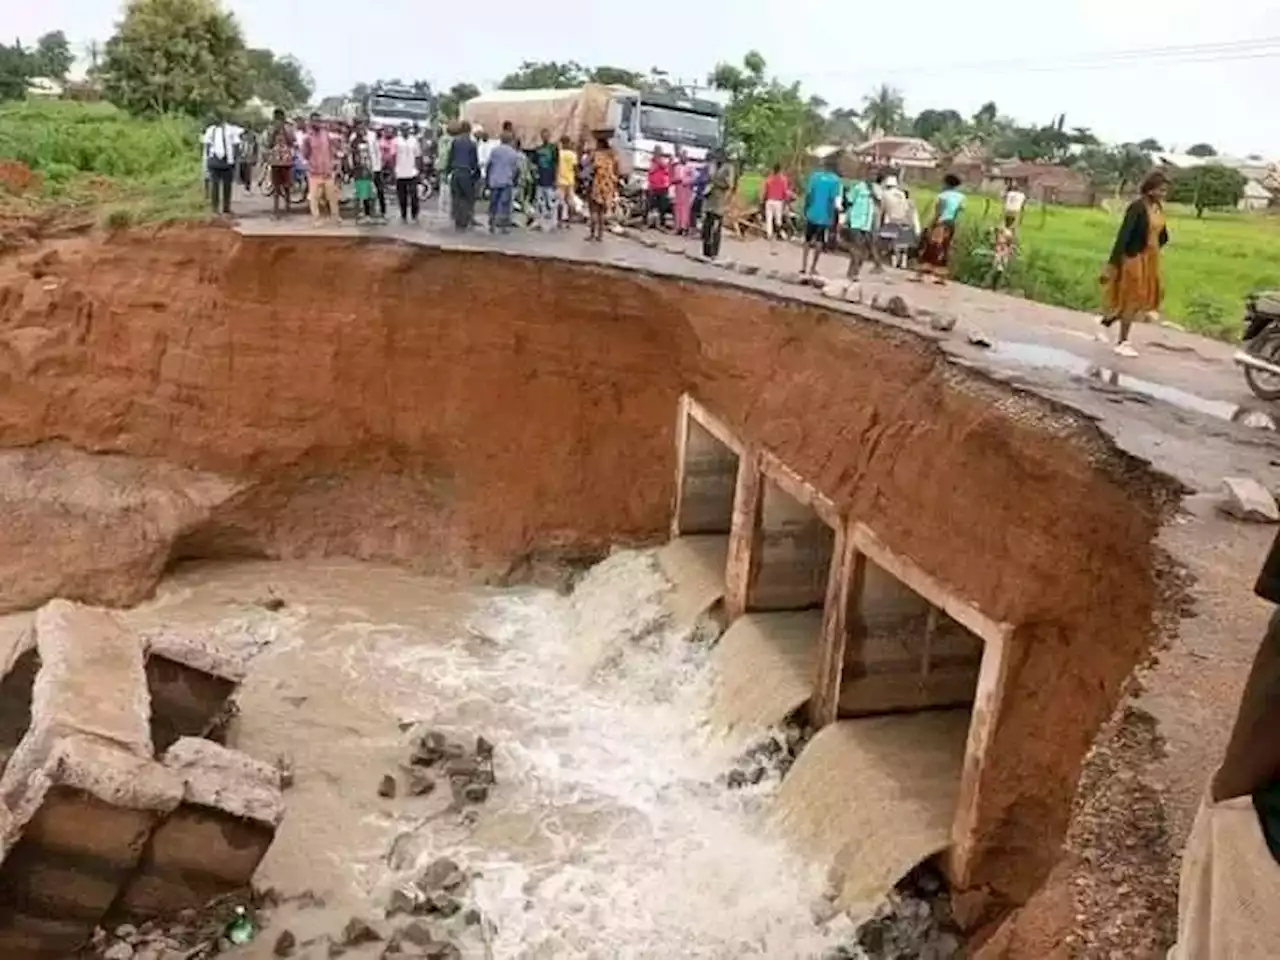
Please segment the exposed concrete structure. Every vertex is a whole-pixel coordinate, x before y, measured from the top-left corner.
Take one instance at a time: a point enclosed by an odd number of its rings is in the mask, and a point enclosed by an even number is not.
[[[206,741],[181,740],[157,763],[151,730],[171,731],[192,722],[196,709],[172,694],[152,704],[142,641],[106,611],[57,600],[38,610],[32,627],[9,656],[10,669],[0,688],[15,695],[15,706],[5,711],[3,734],[14,743],[0,779],[0,957],[65,957],[79,947],[105,918],[124,911],[143,919],[205,902],[212,895],[243,887],[269,845],[282,813],[278,776],[269,768]],[[221,680],[187,666],[206,690]],[[177,704],[177,715],[165,714],[167,704]]]
[[[1005,776],[989,747],[1006,692],[1007,654],[1013,627],[988,617],[910,559],[893,551],[869,526],[841,513],[831,500],[775,456],[735,438],[700,404],[687,396],[681,399],[681,470],[706,461],[689,457],[689,436],[713,436],[703,424],[713,424],[718,449],[737,451],[737,473],[725,573],[727,614],[731,622],[750,614],[749,633],[756,648],[776,643],[779,663],[814,665],[807,684],[811,723],[820,728],[839,719],[932,708],[974,706],[963,760],[955,758],[960,774],[947,863],[954,881],[962,887],[969,881],[973,853],[981,844],[978,808],[985,780]],[[814,634],[808,648],[792,620],[771,640],[769,615],[751,611],[822,609],[822,614],[800,622]],[[717,489],[723,496],[728,457],[717,460]],[[677,487],[684,490],[690,483],[682,472]],[[682,529],[678,516],[672,532]]]

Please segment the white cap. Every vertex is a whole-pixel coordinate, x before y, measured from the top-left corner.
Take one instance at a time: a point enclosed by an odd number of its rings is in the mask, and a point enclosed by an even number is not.
[[[884,186],[888,188],[898,187],[898,177],[889,174],[884,181]]]

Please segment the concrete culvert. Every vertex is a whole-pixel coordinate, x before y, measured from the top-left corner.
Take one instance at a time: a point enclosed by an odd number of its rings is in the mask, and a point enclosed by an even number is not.
[[[1077,342],[1019,345],[999,311],[981,315],[990,351],[908,322],[893,275],[824,291],[738,254],[723,269],[627,243],[628,268],[536,241],[495,238],[464,250],[429,227],[390,243],[255,224],[72,237],[0,263],[0,904],[0,955],[38,957],[136,945],[118,927],[196,948],[246,907],[258,951],[326,952],[355,917],[370,947],[495,956],[857,956],[910,947],[1039,960],[1078,933],[1125,956],[1157,955],[1167,944],[1175,857],[1228,726],[1260,611],[1243,583],[1270,534],[1216,510],[1224,462],[1235,476],[1268,476],[1271,435],[1146,390],[1139,404],[1035,358],[1086,350]],[[444,752],[429,765],[411,755],[408,732],[439,734]],[[1185,394],[1181,354],[1142,372]],[[1117,722],[1136,695],[1155,732],[1142,739]],[[938,320],[942,295],[919,286],[906,313]],[[976,291],[950,289],[944,309],[970,324]],[[447,887],[423,891],[417,882],[437,863],[456,865]],[[1142,796],[1145,827],[1117,811],[1119,796]]]

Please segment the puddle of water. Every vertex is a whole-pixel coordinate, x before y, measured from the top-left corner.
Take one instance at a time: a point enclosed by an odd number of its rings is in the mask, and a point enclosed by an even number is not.
[[[1209,399],[1169,385],[1143,379],[1102,366],[1089,359],[1061,349],[1023,342],[998,341],[988,352],[992,355],[1030,366],[1057,369],[1104,386],[1138,394],[1167,403],[1180,408],[1227,421],[1240,421],[1243,415],[1250,413],[1234,403]]]

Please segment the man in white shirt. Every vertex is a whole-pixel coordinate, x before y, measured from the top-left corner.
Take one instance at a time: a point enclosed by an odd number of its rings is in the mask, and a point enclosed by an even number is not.
[[[210,189],[211,208],[215,214],[230,215],[232,186],[238,146],[240,141],[239,127],[221,119],[207,127],[202,138]]]
[[[421,147],[418,138],[411,135],[409,125],[402,124],[394,141],[394,172],[396,180],[397,197],[402,223],[407,223],[411,211],[414,224],[418,223],[420,212],[420,200],[418,190],[418,180],[420,172]]]
[[[1026,193],[1022,191],[1015,181],[1010,180],[1007,184],[1007,188],[1004,198],[1004,213],[1006,220],[1011,228],[1020,224],[1027,197]]]

